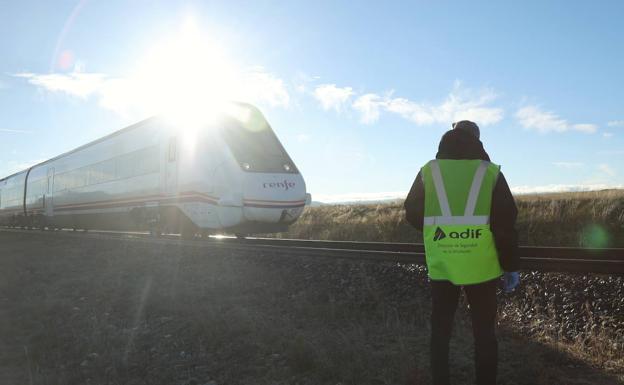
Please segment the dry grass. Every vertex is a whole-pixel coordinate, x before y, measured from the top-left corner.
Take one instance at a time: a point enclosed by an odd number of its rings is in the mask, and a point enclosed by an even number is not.
[[[624,190],[608,190],[600,192],[565,193],[538,195],[523,195],[516,197],[519,213],[517,225],[521,245],[561,246],[624,247]],[[422,242],[422,235],[406,222],[402,202],[397,201],[388,203],[355,205],[330,205],[306,208],[302,216],[287,232],[279,236],[286,238],[291,238],[399,242]]]
[[[567,193],[518,196],[517,203],[519,211],[518,226],[521,244],[534,245],[608,247],[624,247],[624,190],[607,190],[601,192]]]
[[[590,199],[595,200],[601,200],[605,199],[609,200],[614,199],[624,198],[624,190],[620,189],[608,189],[606,190],[594,191],[572,192],[547,193],[529,194],[516,195],[516,199],[524,201],[541,200],[569,199],[576,200]]]

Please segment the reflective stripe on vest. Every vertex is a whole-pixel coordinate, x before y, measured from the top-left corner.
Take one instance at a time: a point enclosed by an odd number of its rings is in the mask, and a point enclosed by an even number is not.
[[[449,280],[456,284],[474,284],[496,278],[502,274],[494,241],[489,225],[491,199],[494,186],[500,167],[487,161],[473,160],[433,160],[423,167],[422,173],[425,190],[425,211],[423,235],[429,275],[432,279]],[[448,188],[453,199],[449,201]]]

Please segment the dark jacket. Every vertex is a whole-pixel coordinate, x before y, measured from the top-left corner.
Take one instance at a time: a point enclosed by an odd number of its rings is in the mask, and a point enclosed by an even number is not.
[[[498,176],[493,192],[490,216],[490,227],[492,231],[499,256],[501,267],[506,271],[516,271],[519,267],[519,258],[517,252],[517,232],[515,228],[517,213],[515,202],[504,176],[501,171]],[[440,142],[436,159],[473,159],[490,160],[479,139],[467,132],[458,130],[450,130],[444,134]],[[421,173],[419,172],[404,203],[407,221],[420,231],[423,232],[424,208],[424,186]]]

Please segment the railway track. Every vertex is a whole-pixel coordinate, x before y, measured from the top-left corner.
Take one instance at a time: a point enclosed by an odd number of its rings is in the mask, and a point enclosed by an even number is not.
[[[287,256],[301,256],[327,258],[365,260],[376,262],[388,262],[412,264],[425,264],[424,244],[408,243],[363,242],[265,238],[248,237],[243,239],[219,236],[193,240],[183,240],[177,235],[165,235],[159,238],[153,238],[148,233],[134,232],[92,231],[87,232],[66,230],[55,231],[65,236],[162,243],[170,243],[211,248],[222,248],[249,251],[256,250]],[[597,249],[587,248],[553,247],[535,247],[523,246],[518,248],[522,270],[611,274],[624,275],[624,249],[610,248]],[[2,228],[0,231],[26,233],[38,231]]]

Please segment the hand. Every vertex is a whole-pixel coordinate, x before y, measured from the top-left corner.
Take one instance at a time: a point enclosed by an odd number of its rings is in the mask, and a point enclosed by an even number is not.
[[[506,272],[504,273],[503,282],[503,286],[505,293],[510,293],[519,285],[519,281],[520,281],[518,272]]]

